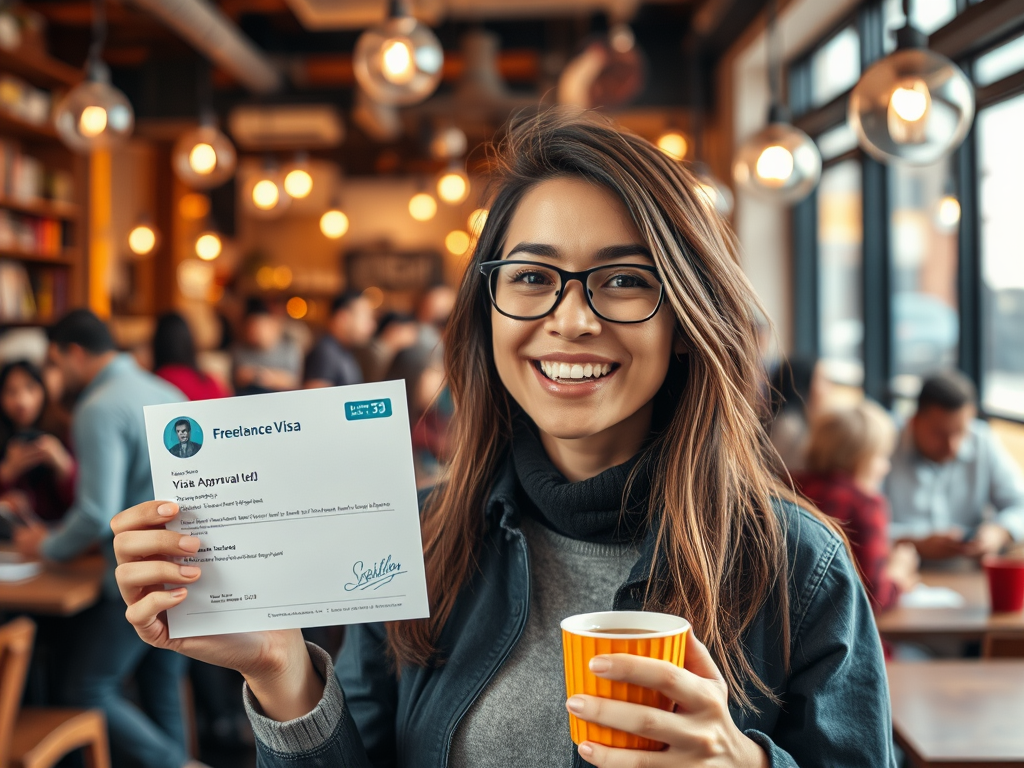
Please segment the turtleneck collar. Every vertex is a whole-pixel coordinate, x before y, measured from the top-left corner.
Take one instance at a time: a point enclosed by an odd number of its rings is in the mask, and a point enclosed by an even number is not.
[[[516,420],[513,432],[512,451],[520,499],[524,511],[558,533],[574,539],[599,543],[626,543],[638,540],[646,530],[652,467],[648,450],[643,449],[628,461],[581,482],[569,482],[548,458],[533,424],[524,416]],[[637,467],[627,504],[623,504],[627,480]]]

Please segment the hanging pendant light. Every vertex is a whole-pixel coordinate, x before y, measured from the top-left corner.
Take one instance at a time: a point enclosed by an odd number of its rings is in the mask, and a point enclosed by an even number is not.
[[[907,20],[905,26],[896,31],[897,50],[868,68],[852,90],[848,104],[848,121],[863,149],[881,162],[929,166],[951,153],[964,141],[975,114],[974,89],[966,75],[950,59],[927,49],[927,37],[910,24],[910,0],[903,0],[903,9]]]
[[[806,197],[816,186],[821,176],[822,162],[818,148],[806,133],[792,125],[789,110],[783,106],[780,92],[781,66],[780,42],[777,24],[777,0],[772,0],[768,9],[767,37],[769,80],[771,100],[767,126],[746,141],[739,149],[733,167],[733,180],[744,189],[766,200],[789,204],[798,202]]]
[[[134,124],[134,114],[131,104],[123,92],[111,85],[110,71],[101,58],[107,31],[104,0],[93,0],[93,22],[92,39],[86,63],[87,80],[70,90],[55,110],[54,125],[61,139],[72,150],[83,153],[95,150],[112,148],[122,143],[131,135]]]
[[[437,189],[438,197],[444,202],[450,205],[459,205],[468,198],[470,190],[470,182],[467,172],[457,163],[452,163],[440,176],[437,181]]]
[[[284,179],[273,158],[268,157],[259,171],[251,174],[244,188],[242,197],[244,205],[249,212],[260,218],[269,219],[277,218],[285,212],[293,199],[284,190]]]
[[[200,115],[199,126],[181,136],[175,144],[172,155],[172,166],[179,179],[192,189],[209,189],[219,186],[229,180],[235,172],[237,161],[236,150],[229,138],[217,127],[216,115],[213,108],[209,67],[205,66],[205,72],[200,72],[197,81]]]
[[[403,0],[391,0],[389,19],[382,24],[365,31],[357,41],[354,56],[354,72],[359,85],[377,103],[392,106],[406,106],[422,102],[435,91],[442,77],[443,49],[435,34],[409,14],[406,4]]]
[[[147,217],[143,217],[132,229],[129,233],[128,238],[128,245],[130,250],[137,256],[143,257],[151,254],[156,248],[159,242],[159,235],[156,229],[150,222]]]
[[[690,171],[694,176],[703,199],[721,216],[727,218],[733,213],[734,197],[728,185],[716,178],[705,161],[703,151],[705,102],[703,84],[702,51],[694,45],[689,58],[690,78],[690,99],[694,107],[690,114],[693,160],[686,163]],[[685,135],[680,131],[670,130],[659,136],[658,145],[659,149],[670,156],[678,155],[678,160],[684,160],[690,148]],[[683,142],[671,138],[673,134],[679,135]]]

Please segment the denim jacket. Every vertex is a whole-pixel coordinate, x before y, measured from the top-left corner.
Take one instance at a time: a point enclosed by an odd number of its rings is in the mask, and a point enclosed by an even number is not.
[[[527,622],[531,579],[526,540],[518,525],[514,470],[510,464],[501,471],[486,506],[487,526],[475,576],[464,586],[438,641],[445,663],[435,668],[406,667],[396,676],[388,658],[384,626],[377,624],[351,626],[335,668],[336,680],[328,678],[324,699],[313,713],[288,724],[270,723],[249,705],[257,734],[258,765],[264,768],[443,768],[448,765],[452,740],[460,721],[511,653]],[[790,670],[783,668],[782,634],[772,604],[765,605],[744,638],[748,657],[757,674],[779,695],[781,706],[768,700],[749,684],[747,690],[758,711],[730,710],[738,727],[766,750],[772,767],[893,768],[891,714],[882,649],[869,603],[841,540],[811,515],[786,501],[776,507],[786,529],[789,566]],[[654,549],[653,535],[648,535],[627,581],[616,592],[613,609],[639,610]],[[565,765],[582,768],[587,765],[573,750]],[[299,741],[306,746],[297,752],[282,745]]]

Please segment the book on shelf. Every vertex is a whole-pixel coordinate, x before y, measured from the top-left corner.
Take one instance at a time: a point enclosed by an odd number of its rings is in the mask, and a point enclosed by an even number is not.
[[[6,259],[0,259],[0,321],[7,322],[25,322],[37,319],[37,308],[36,299],[27,268],[21,263]]]

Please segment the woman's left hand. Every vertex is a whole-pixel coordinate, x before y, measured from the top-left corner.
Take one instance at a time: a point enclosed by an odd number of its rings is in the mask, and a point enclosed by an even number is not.
[[[614,728],[666,743],[667,748],[657,752],[606,747],[592,742],[579,744],[579,755],[597,768],[676,768],[683,765],[693,768],[768,768],[768,758],[762,748],[739,730],[730,716],[727,686],[706,647],[695,638],[691,632],[688,637],[683,669],[668,662],[626,654],[617,654],[593,657],[590,668],[597,676],[610,680],[628,682],[661,692],[676,704],[675,711],[665,711],[651,707],[587,695],[575,695],[566,702],[569,711],[587,722]]]

